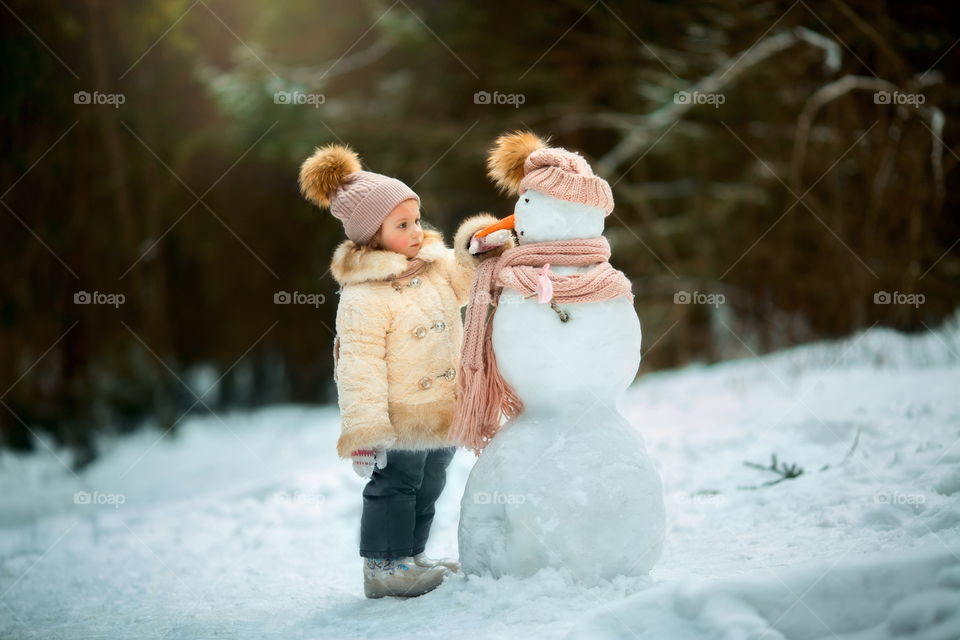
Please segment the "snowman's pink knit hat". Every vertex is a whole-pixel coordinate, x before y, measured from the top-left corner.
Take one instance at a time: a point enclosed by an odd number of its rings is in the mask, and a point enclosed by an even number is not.
[[[517,196],[529,189],[563,200],[600,208],[608,215],[613,211],[614,203],[611,189],[607,181],[595,175],[587,161],[577,153],[558,147],[547,147],[546,142],[529,132],[516,132],[499,137],[488,158],[488,173],[503,190]]]
[[[578,154],[561,148],[545,148],[532,153],[525,159],[524,167],[526,174],[520,185],[520,194],[529,189],[563,200],[601,208],[607,215],[613,211],[614,203],[611,189],[607,181],[595,175],[586,160]]]

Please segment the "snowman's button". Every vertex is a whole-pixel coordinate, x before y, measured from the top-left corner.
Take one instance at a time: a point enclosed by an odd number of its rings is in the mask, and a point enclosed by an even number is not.
[[[419,380],[419,385],[421,389],[426,389],[430,388],[432,384],[432,380],[428,377],[424,377]]]
[[[418,338],[424,338],[427,333],[426,327],[422,326],[418,326],[413,331],[414,335]]]
[[[446,326],[445,321],[439,320],[433,324],[432,329],[437,332],[441,332],[445,330]]]
[[[422,282],[421,278],[419,277],[415,277],[410,281],[409,286],[415,288],[420,286]]]

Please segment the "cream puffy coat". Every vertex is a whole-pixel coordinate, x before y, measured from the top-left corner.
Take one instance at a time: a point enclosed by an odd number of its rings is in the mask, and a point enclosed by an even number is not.
[[[479,261],[494,256],[513,246],[513,242],[479,256],[471,256],[467,249],[473,233],[497,222],[497,217],[480,213],[465,220],[455,234],[453,248],[446,247],[441,233],[427,229],[418,257],[428,263],[416,274],[397,281],[385,281],[388,276],[400,274],[410,265],[404,255],[392,251],[372,249],[347,240],[340,244],[333,256],[330,272],[341,286],[336,325],[334,377],[337,383],[342,433],[336,446],[340,457],[347,458],[357,448],[382,446],[388,448],[417,450],[452,446],[448,432],[454,413],[463,328],[460,310],[466,303]]]

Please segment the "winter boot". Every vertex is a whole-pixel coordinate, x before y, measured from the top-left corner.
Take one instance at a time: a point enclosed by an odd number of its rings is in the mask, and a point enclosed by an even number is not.
[[[442,583],[443,579],[449,572],[444,566],[423,567],[415,563],[412,557],[396,559],[379,559],[365,558],[363,571],[364,579],[364,591],[367,598],[381,598],[386,596],[403,597],[415,597],[426,593],[434,589]]]
[[[413,555],[413,560],[418,566],[425,567],[441,566],[447,569],[451,572],[456,573],[460,571],[460,564],[457,560],[450,558],[431,559],[423,552]]]

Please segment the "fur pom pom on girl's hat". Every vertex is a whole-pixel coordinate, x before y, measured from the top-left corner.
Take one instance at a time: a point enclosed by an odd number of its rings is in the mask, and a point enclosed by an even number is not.
[[[561,148],[547,147],[549,140],[545,141],[530,132],[515,132],[499,136],[489,154],[487,162],[488,175],[502,191],[510,195],[518,196],[529,189],[563,200],[600,208],[608,215],[613,211],[614,203],[610,186],[605,180],[595,175],[586,160],[578,154]]]
[[[314,153],[304,161],[300,168],[299,183],[301,192],[307,200],[323,208],[329,208],[332,214],[342,221],[347,237],[359,245],[365,245],[371,240],[386,218],[397,205],[406,200],[413,199],[420,203],[419,196],[402,181],[379,174],[362,170],[359,158],[355,152],[347,146],[332,144],[316,148]]]

